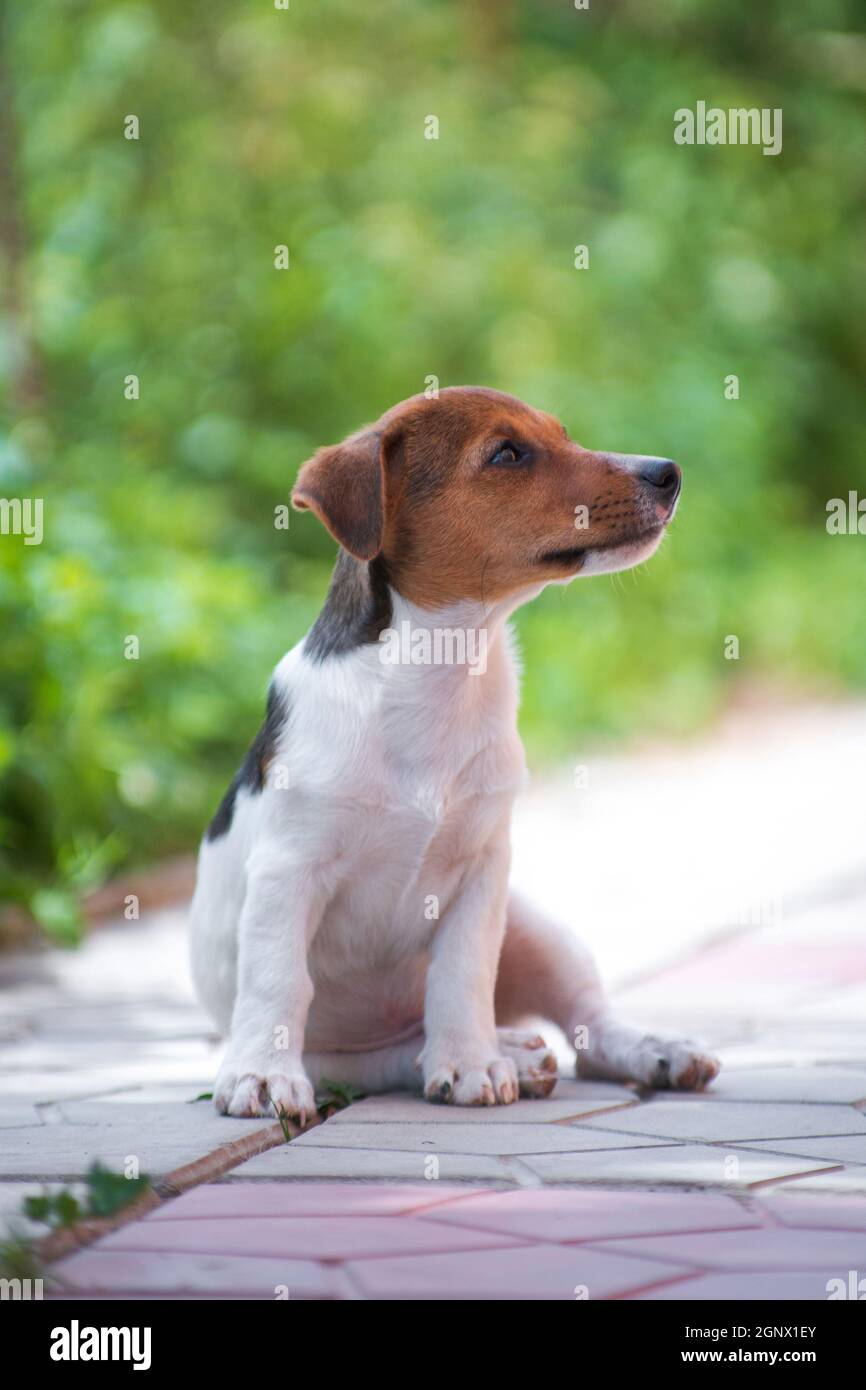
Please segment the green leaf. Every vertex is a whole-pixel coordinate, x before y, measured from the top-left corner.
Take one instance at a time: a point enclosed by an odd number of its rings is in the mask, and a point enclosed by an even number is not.
[[[70,945],[77,944],[82,934],[83,921],[76,893],[55,888],[36,889],[30,900],[30,908],[35,918],[45,929],[48,934],[61,944]]]
[[[30,1220],[49,1224],[53,1211],[53,1198],[49,1195],[41,1195],[39,1196],[29,1196],[25,1198],[23,1203],[24,1213]]]
[[[87,1174],[88,1201],[87,1214],[94,1217],[103,1217],[110,1216],[134,1202],[150,1186],[149,1179],[145,1176],[129,1179],[122,1175],[113,1173],[96,1161]]]

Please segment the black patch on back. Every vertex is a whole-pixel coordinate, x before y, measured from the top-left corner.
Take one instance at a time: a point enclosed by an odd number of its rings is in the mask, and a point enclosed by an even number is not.
[[[243,787],[253,794],[262,792],[267,767],[273,756],[278,738],[288,718],[289,708],[286,699],[271,685],[268,691],[266,717],[243,761],[242,765],[235,775],[206,832],[206,840],[213,841],[227,833],[232,824],[236,797],[239,789]]]
[[[342,656],[359,646],[378,641],[379,633],[391,623],[392,610],[385,563],[379,555],[366,564],[342,549],[338,555],[325,603],[305,641],[304,653],[317,663],[333,656]]]

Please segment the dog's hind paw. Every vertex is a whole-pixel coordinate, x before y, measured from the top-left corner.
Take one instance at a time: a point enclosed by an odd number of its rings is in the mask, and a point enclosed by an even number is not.
[[[499,1047],[503,1055],[511,1057],[517,1068],[520,1097],[541,1098],[549,1096],[555,1087],[558,1077],[557,1058],[540,1034],[499,1028],[497,1035]]]
[[[700,1091],[712,1082],[720,1070],[720,1062],[700,1044],[690,1039],[643,1034],[639,1030],[619,1024],[606,1024],[600,1029],[589,1029],[589,1046],[585,1052],[578,1051],[577,1072],[581,1078],[596,1078],[636,1082],[651,1089]]]
[[[654,1089],[676,1089],[692,1091],[702,1091],[718,1074],[721,1065],[716,1058],[702,1050],[700,1045],[688,1039],[661,1040],[648,1035],[643,1041],[634,1065],[633,1078]]]

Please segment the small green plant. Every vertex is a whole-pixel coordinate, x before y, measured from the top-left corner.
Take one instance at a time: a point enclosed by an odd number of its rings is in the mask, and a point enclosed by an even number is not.
[[[13,1231],[0,1242],[0,1276],[9,1279],[32,1279],[39,1278],[42,1272],[30,1237]]]
[[[205,1091],[196,1096],[191,1103],[194,1103],[202,1101],[209,1101],[213,1099],[213,1092]]]
[[[291,1142],[292,1135],[289,1126],[289,1118],[286,1112],[282,1106],[275,1104],[272,1099],[271,1102],[274,1107],[277,1119],[281,1127],[285,1143]]]
[[[88,1197],[86,1213],[88,1217],[108,1217],[131,1204],[150,1187],[150,1179],[145,1175],[135,1178],[128,1178],[121,1174],[114,1174],[96,1161],[89,1171],[86,1179]]]
[[[323,1079],[320,1089],[316,1092],[316,1103],[318,1112],[323,1118],[327,1118],[332,1114],[347,1107],[354,1102],[364,1098],[363,1093],[351,1084],[342,1082]]]
[[[55,1192],[45,1192],[24,1199],[24,1213],[30,1220],[44,1224],[52,1230],[68,1227],[83,1219],[103,1218],[113,1215],[135,1201],[151,1184],[146,1176],[130,1179],[121,1174],[115,1174],[95,1160],[86,1177],[84,1198],[80,1199],[67,1187]]]
[[[81,1218],[82,1210],[80,1202],[69,1189],[64,1188],[55,1193],[45,1193],[24,1198],[24,1214],[32,1221],[42,1223],[56,1229],[72,1225]]]

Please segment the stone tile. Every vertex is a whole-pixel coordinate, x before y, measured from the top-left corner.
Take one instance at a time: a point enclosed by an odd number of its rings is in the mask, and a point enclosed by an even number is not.
[[[511,1249],[354,1261],[347,1266],[347,1272],[369,1298],[394,1300],[431,1298],[459,1300],[504,1299],[543,1301],[554,1300],[574,1301],[576,1288],[586,1289],[591,1300],[626,1295],[677,1274],[676,1266],[647,1259],[638,1260],[590,1250],[585,1247],[540,1244]]]
[[[765,1151],[772,1149],[779,1152],[823,1160],[827,1162],[866,1165],[866,1135],[854,1135],[832,1136],[823,1138],[753,1141],[750,1146],[757,1150]],[[866,1180],[866,1170],[864,1170],[864,1180]]]
[[[145,1131],[154,1137],[187,1140],[201,1137],[205,1151],[214,1145],[210,1141],[225,1142],[241,1138],[256,1128],[272,1124],[272,1119],[245,1120],[219,1115],[210,1102],[182,1103],[174,1101],[132,1103],[113,1097],[67,1101],[59,1104],[59,1112],[66,1126],[97,1127],[105,1131],[122,1131],[131,1135]]]
[[[377,1124],[484,1124],[488,1125],[519,1124],[535,1125],[565,1120],[587,1114],[612,1111],[638,1103],[635,1093],[624,1087],[605,1087],[600,1083],[601,1094],[595,1092],[592,1082],[575,1083],[562,1095],[562,1082],[550,1098],[520,1100],[508,1106],[470,1107],[433,1106],[419,1097],[404,1095],[371,1096],[333,1115],[328,1121],[328,1125]]]
[[[866,1268],[866,1234],[859,1232],[828,1231],[812,1229],[767,1228],[758,1230],[723,1231],[622,1239],[597,1243],[595,1247],[618,1253],[626,1253],[708,1269],[751,1270],[787,1270],[832,1269],[839,1273],[850,1268]]]
[[[827,1279],[836,1276],[829,1272],[812,1270],[800,1272],[746,1272],[705,1274],[663,1285],[634,1296],[639,1301],[701,1301],[705,1300],[734,1301],[827,1301]],[[712,1343],[716,1350],[721,1343]]]
[[[729,1045],[718,1049],[725,1075],[756,1069],[831,1067],[863,1072],[863,1057],[866,1053],[866,1030],[859,1031],[848,1023],[843,1030],[838,1027],[825,1027],[819,1032],[815,1024],[806,1029],[805,1023],[798,1029],[792,1029],[784,1036],[762,1036],[761,1040]]]
[[[65,1071],[47,1066],[38,1069],[6,1072],[0,1080],[0,1097],[7,1099],[22,1099],[38,1104],[123,1092],[156,1082],[189,1086],[193,1096],[203,1089],[211,1089],[211,1084],[201,1085],[201,1072],[205,1069],[212,1080],[216,1066],[203,1068],[201,1059],[173,1059],[169,1057],[135,1061],[113,1067],[93,1066],[85,1062],[75,1069]],[[105,1050],[103,1046],[100,1059],[104,1064]]]
[[[429,1223],[409,1214],[400,1216],[294,1217],[251,1217],[244,1220],[225,1221],[221,1217],[152,1222],[139,1220],[112,1232],[100,1241],[98,1249],[134,1252],[152,1251],[330,1260],[410,1254],[427,1255],[440,1252],[502,1248],[522,1243],[513,1237]]]
[[[797,1015],[808,1021],[814,1018],[822,1020],[835,1020],[839,1022],[855,1021],[859,1022],[866,1014],[866,986],[862,982],[859,986],[842,988],[828,992],[812,1002],[798,1006]],[[862,933],[862,920],[859,928]]]
[[[760,1154],[733,1147],[687,1144],[632,1148],[615,1151],[591,1151],[525,1156],[520,1160],[546,1183],[606,1183],[716,1185],[739,1188],[819,1170],[823,1167],[816,1160]]]
[[[122,1089],[124,1082],[113,1072],[104,1068],[89,1069],[65,1073],[61,1071],[44,1070],[12,1072],[7,1071],[0,1078],[0,1096],[6,1101],[20,1100],[31,1101],[36,1104],[45,1104],[72,1098],[79,1098],[108,1093]]]
[[[757,1140],[837,1134],[866,1134],[866,1117],[851,1106],[825,1104],[817,1105],[786,1103],[782,1104],[732,1101],[717,1105],[702,1099],[650,1100],[636,1108],[576,1123],[597,1130],[616,1130],[678,1141],[698,1141],[715,1142]]]
[[[797,1227],[812,1227],[827,1230],[833,1229],[866,1231],[866,1199],[847,1198],[817,1195],[811,1197],[803,1193],[797,1194],[799,1183],[795,1183],[778,1194],[762,1195],[758,1204],[768,1211],[775,1220],[786,1226]]]
[[[110,1100],[118,1104],[131,1105],[150,1105],[155,1104],[192,1105],[198,1113],[215,1113],[211,1101],[197,1100],[200,1095],[213,1092],[213,1074],[199,1077],[191,1082],[168,1082],[156,1085],[145,1085],[126,1088],[114,1091],[105,1096],[96,1095],[86,1098],[93,1101],[101,1101]]]
[[[770,929],[734,937],[731,941],[707,949],[628,989],[617,993],[618,1006],[627,1014],[634,1009],[664,1008],[669,1001],[688,1000],[690,1009],[706,1008],[712,1016],[765,1012],[769,1003],[777,1012],[780,1004],[806,1003],[816,988],[828,988],[866,981],[866,950],[861,942],[846,935],[816,931],[813,939],[793,939],[789,931]]]
[[[485,1155],[504,1155],[570,1151],[579,1147],[620,1147],[619,1140],[608,1135],[586,1131],[590,1138],[575,1142],[575,1130],[570,1125],[511,1123],[479,1124],[468,1122],[444,1122],[435,1120],[427,1123],[325,1124],[293,1141],[292,1149],[307,1147],[323,1148],[401,1150],[420,1155],[454,1153]]]
[[[201,1157],[221,1144],[251,1133],[268,1124],[260,1121],[244,1124],[214,1115],[202,1120],[185,1107],[175,1106],[158,1124],[134,1119],[140,1108],[123,1106],[129,1118],[122,1123],[107,1119],[104,1124],[57,1124],[32,1128],[6,1130],[0,1150],[0,1177],[72,1179],[85,1176],[95,1159],[115,1171],[121,1171],[129,1155],[137,1157],[141,1171],[154,1178]]]
[[[110,1293],[113,1297],[122,1296],[193,1294],[216,1297],[275,1299],[278,1288],[287,1287],[290,1299],[330,1299],[338,1296],[338,1285],[334,1270],[316,1261],[290,1258],[259,1258],[218,1254],[166,1253],[150,1251],[139,1254],[94,1247],[59,1262],[52,1267],[52,1273],[67,1291],[88,1294]]]
[[[34,1105],[23,1102],[7,1101],[0,1103],[0,1129],[29,1127],[42,1125],[42,1121],[39,1113]]]
[[[706,1093],[701,1094],[700,1103],[734,1101],[836,1103],[844,1105],[866,1100],[866,1072],[829,1066],[814,1066],[794,1065],[773,1067],[756,1067],[745,1070],[723,1070]],[[695,1100],[687,1093],[673,1093],[665,1099],[680,1104]]]
[[[866,1196],[866,1168],[858,1166],[818,1173],[799,1178],[789,1186],[785,1185],[785,1192],[810,1192],[857,1196]]]
[[[325,1180],[372,1180],[469,1182],[514,1184],[518,1179],[501,1157],[481,1155],[378,1150],[374,1148],[346,1149],[300,1145],[296,1142],[266,1151],[232,1170],[226,1177],[228,1182],[248,1179],[315,1178]],[[438,1178],[428,1178],[429,1172],[437,1172]],[[435,1168],[430,1162],[435,1157]]]
[[[435,1206],[422,1214],[425,1220],[491,1231],[532,1241],[573,1242],[601,1237],[717,1230],[762,1225],[761,1216],[750,1212],[732,1196],[706,1193],[635,1193],[619,1190],[540,1189],[475,1195],[454,1203]]]
[[[410,1184],[388,1184],[304,1181],[274,1182],[234,1182],[202,1185],[161,1206],[146,1217],[147,1221],[212,1218],[224,1220],[264,1217],[330,1216],[338,1220],[350,1216],[388,1216],[425,1209],[466,1197],[467,1188],[433,1181]]]

